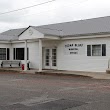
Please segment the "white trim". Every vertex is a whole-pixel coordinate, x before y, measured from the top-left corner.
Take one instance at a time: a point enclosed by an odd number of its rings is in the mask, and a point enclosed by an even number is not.
[[[56,36],[46,36],[48,35],[44,36],[44,40],[46,38],[47,39],[58,40],[60,40],[60,37]]]
[[[45,47],[44,50],[44,69],[51,69],[50,60],[50,55],[51,57],[50,52],[50,48]],[[46,50],[49,49],[49,66],[46,65]]]
[[[97,44],[90,44],[91,48],[91,56],[87,56],[90,57],[100,57],[101,56],[102,58],[102,45],[104,45],[99,43]],[[93,53],[92,49],[93,51],[93,45],[97,45],[95,46],[100,45],[101,47],[101,55],[97,56],[99,55],[94,56]],[[87,47],[89,45],[88,43]],[[103,57],[104,57],[104,56],[103,55]]]
[[[7,49],[9,48],[6,48],[6,61],[7,59]]]
[[[24,40],[20,40],[16,41],[11,41],[11,43],[24,43],[26,41]],[[38,42],[38,39],[33,39],[29,40],[31,39],[27,40],[26,38],[27,42]]]
[[[11,45],[9,49],[10,49],[10,54],[9,52],[10,58],[9,56],[10,60],[14,60],[14,54],[13,56],[14,53],[12,45],[12,42]]]
[[[14,60],[16,60],[16,48],[15,48],[15,53],[14,53],[15,54],[15,59]],[[13,48],[14,49],[14,48]],[[13,50],[14,51],[14,50]]]
[[[45,47],[44,50],[44,62],[43,60],[44,64],[44,68],[47,69],[55,69],[56,71],[57,67],[57,61],[58,63],[57,58],[57,48],[55,47]],[[53,63],[52,60],[52,49],[56,49],[56,66],[53,66],[52,63]],[[46,49],[49,49],[49,66],[46,66]]]
[[[64,37],[53,36],[55,35],[51,36],[47,36],[45,35],[43,39],[42,37],[42,41],[44,39],[45,40],[46,39],[50,40],[48,39],[53,40],[69,40],[74,39],[72,40],[81,39],[87,39],[91,38],[89,39],[94,38],[103,38],[110,37],[110,34],[105,34],[107,35],[98,35],[84,36],[75,36],[77,37],[69,36],[66,37],[62,36]],[[18,40],[14,40],[10,41],[12,40],[6,41],[0,41],[0,43],[24,43],[25,40],[27,40],[27,42],[34,42],[39,41],[37,38],[36,39],[32,39]]]
[[[44,38],[44,34],[34,28],[30,26],[28,28],[22,32],[19,36],[19,40],[23,40],[36,39]],[[30,32],[31,30],[31,34]]]
[[[61,40],[67,40],[74,39],[72,40],[77,39],[84,39],[93,38],[97,38],[110,37],[110,34],[106,35],[95,35],[89,36],[85,36],[81,37],[83,36],[71,37],[73,36],[69,37],[62,37]]]
[[[28,70],[27,69],[27,41],[25,41],[25,66],[24,71]]]
[[[92,45],[90,45],[91,47],[91,56],[93,56],[92,53],[93,55],[92,50]]]
[[[43,40],[39,39],[39,72],[43,71],[42,70],[42,41]]]
[[[8,44],[11,42],[9,41],[0,41],[1,45],[2,43],[5,44],[3,43]]]

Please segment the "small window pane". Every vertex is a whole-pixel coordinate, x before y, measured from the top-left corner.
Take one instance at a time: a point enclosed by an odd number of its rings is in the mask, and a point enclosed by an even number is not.
[[[56,66],[56,63],[52,63],[52,66]]]
[[[106,44],[102,44],[102,56],[106,56]]]
[[[92,45],[92,56],[102,56],[101,53],[101,45]]]
[[[46,66],[49,66],[49,64],[50,63],[46,62]]]
[[[16,54],[15,49],[14,47],[13,52],[13,58],[15,61],[16,57],[15,59],[15,52]]]
[[[91,45],[87,45],[87,56],[91,56]]]
[[[10,58],[10,51],[8,47],[7,49],[7,60],[11,59]]]
[[[0,60],[6,60],[6,48],[0,48]]]

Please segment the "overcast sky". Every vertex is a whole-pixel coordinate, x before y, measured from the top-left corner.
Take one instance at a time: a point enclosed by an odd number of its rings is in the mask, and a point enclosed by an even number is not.
[[[32,25],[34,26],[50,24],[64,22],[72,21],[76,20],[85,19],[97,17],[108,16],[110,16],[110,0],[56,0],[56,1],[46,4],[35,7],[21,11],[16,12],[3,15],[0,15],[0,32],[5,31],[9,29],[19,28],[24,27],[29,27],[27,26]],[[46,2],[51,0],[0,0],[0,13],[6,12],[9,11],[14,10],[25,7],[41,3]]]

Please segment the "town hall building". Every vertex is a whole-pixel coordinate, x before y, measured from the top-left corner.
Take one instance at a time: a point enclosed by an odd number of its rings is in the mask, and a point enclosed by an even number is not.
[[[30,62],[30,68],[33,69],[39,69],[37,70],[41,71],[44,69],[75,71],[99,72],[104,72],[109,68],[110,58],[110,18],[109,16],[107,17],[103,17],[84,20],[74,21],[62,23],[53,24],[40,26],[30,26],[27,28],[14,29],[6,31],[0,34],[0,64],[4,61],[21,61],[21,63],[25,65],[25,72],[27,69],[27,63]],[[8,64],[3,66],[5,67],[9,66]],[[18,65],[13,65],[14,68]]]

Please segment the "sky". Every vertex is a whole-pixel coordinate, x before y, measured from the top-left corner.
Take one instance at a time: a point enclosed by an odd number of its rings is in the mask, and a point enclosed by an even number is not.
[[[41,5],[31,8],[20,11],[15,12],[2,15],[0,15],[0,32],[2,32],[11,29],[21,28],[31,26],[35,26],[51,24],[64,22],[80,20],[93,18],[106,16],[110,16],[110,0],[55,0],[55,1],[45,4]],[[9,11],[18,9],[34,5],[46,2],[52,0],[0,0],[0,13],[8,12]]]

